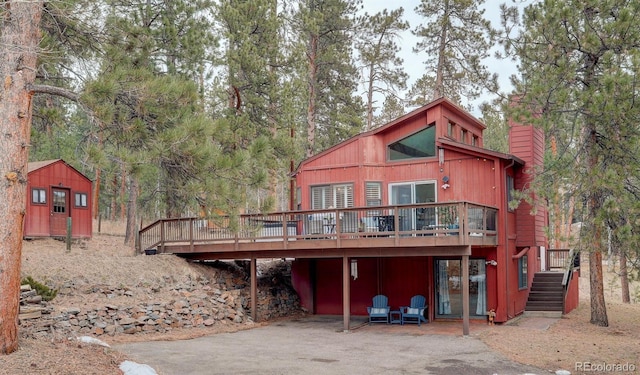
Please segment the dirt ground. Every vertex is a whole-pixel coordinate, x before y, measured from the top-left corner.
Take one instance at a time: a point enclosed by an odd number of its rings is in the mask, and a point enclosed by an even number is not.
[[[512,360],[552,371],[563,368],[577,374],[576,366],[594,366],[631,364],[640,373],[640,305],[638,300],[631,304],[621,303],[618,279],[607,271],[605,281],[609,327],[600,327],[590,324],[588,272],[583,271],[580,279],[581,289],[580,307],[545,330],[535,329],[515,321],[509,324],[497,325],[476,335],[488,345]],[[142,289],[137,295],[145,296],[142,290],[155,282],[193,277],[202,271],[173,256],[134,256],[133,250],[123,245],[121,226],[102,222],[100,234],[95,234],[92,240],[74,244],[68,253],[63,242],[48,239],[23,242],[22,273],[48,285],[68,285],[64,281],[74,279],[73,288],[98,284],[119,285]],[[0,356],[0,374],[120,374],[119,365],[126,357],[113,349],[81,343],[65,338],[38,340],[21,337],[18,351],[6,356]],[[239,325],[229,324],[197,329],[174,330],[169,333],[144,335],[118,335],[101,339],[110,344],[129,341],[150,340],[177,340],[251,328],[258,325]],[[92,299],[83,293],[66,293],[57,297],[52,303],[88,305],[102,303],[99,298]],[[606,371],[592,371],[588,373],[613,373]],[[632,291],[639,288],[638,284],[633,284]],[[514,346],[514,337],[521,337]],[[157,299],[163,296],[153,295]]]

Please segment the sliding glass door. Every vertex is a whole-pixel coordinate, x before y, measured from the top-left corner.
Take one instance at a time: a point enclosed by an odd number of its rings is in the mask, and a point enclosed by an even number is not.
[[[447,318],[462,318],[462,305],[461,259],[438,259],[435,261],[436,307],[436,317]],[[487,311],[486,300],[486,270],[485,259],[470,259],[469,264],[469,302],[470,310],[469,315],[472,317],[484,317]]]
[[[418,182],[389,184],[390,203],[393,205],[436,202],[436,193],[435,182],[432,181],[428,182]],[[424,219],[419,210],[417,213],[416,209],[402,209],[399,214],[400,216],[400,230],[405,231],[421,229],[424,224]]]

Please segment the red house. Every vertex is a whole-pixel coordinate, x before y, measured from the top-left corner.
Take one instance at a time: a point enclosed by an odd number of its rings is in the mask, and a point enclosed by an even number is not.
[[[27,192],[27,211],[25,217],[23,237],[27,238],[42,237],[65,237],[67,232],[67,220],[71,218],[73,238],[91,238],[92,234],[91,196],[92,186],[92,181],[70,165],[61,159],[28,163]]]
[[[545,257],[547,213],[543,206],[538,206],[534,216],[530,206],[522,201],[517,208],[509,207],[512,191],[521,189],[531,178],[534,168],[542,164],[544,141],[542,132],[532,127],[513,124],[510,129],[510,155],[483,149],[483,132],[485,125],[447,99],[440,98],[381,127],[358,135],[303,161],[295,172],[298,210],[346,209],[354,207],[398,206],[387,211],[372,209],[363,217],[356,218],[358,233],[369,232],[373,238],[378,231],[398,229],[386,226],[396,217],[395,225],[410,236],[444,236],[456,233],[463,220],[468,227],[468,236],[480,238],[493,230],[496,236],[490,244],[471,245],[467,248],[432,246],[410,251],[399,248],[389,251],[370,248],[341,258],[295,258],[292,269],[293,284],[300,296],[303,307],[316,314],[342,314],[346,311],[354,315],[365,315],[374,295],[385,294],[392,309],[407,305],[414,294],[425,295],[429,307],[426,313],[428,320],[457,318],[486,319],[490,310],[495,310],[495,322],[504,322],[522,313],[525,309],[533,279]],[[450,210],[440,204],[449,202],[470,207],[463,212]],[[348,257],[352,276],[346,285],[342,274]],[[309,221],[300,231],[312,232],[314,225]],[[343,217],[342,232],[350,232]],[[474,204],[492,209],[474,209]],[[434,208],[423,207],[432,201]],[[345,301],[349,301],[349,310],[344,308]],[[575,284],[570,290],[577,294]],[[421,209],[412,205],[422,204]],[[422,237],[427,241],[434,237]]]

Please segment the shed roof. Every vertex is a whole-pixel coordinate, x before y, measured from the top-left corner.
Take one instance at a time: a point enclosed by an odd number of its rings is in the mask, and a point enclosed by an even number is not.
[[[90,182],[92,182],[92,180],[81,172],[68,163],[61,159],[52,159],[50,160],[31,162],[28,163],[28,173],[31,173],[35,171],[52,165],[58,163],[64,163],[67,167],[71,169]]]
[[[36,170],[47,166],[55,163],[59,161],[62,161],[62,159],[52,159],[50,160],[31,162],[28,163],[28,171],[29,173]]]

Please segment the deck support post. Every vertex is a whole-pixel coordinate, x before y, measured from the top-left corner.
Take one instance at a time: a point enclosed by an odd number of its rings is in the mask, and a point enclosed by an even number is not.
[[[257,275],[256,258],[252,257],[250,261],[250,268],[251,278],[250,285],[251,307],[251,316],[253,321],[257,323]]]
[[[350,328],[349,326],[350,322],[350,266],[349,259],[345,254],[342,260],[343,265],[343,269],[342,273],[343,277],[343,326],[344,324],[343,332],[348,332]]]
[[[470,324],[469,312],[470,308],[469,303],[469,255],[463,255],[461,264],[462,272],[461,278],[462,296],[463,322],[463,335],[468,337],[469,333],[469,322]]]

